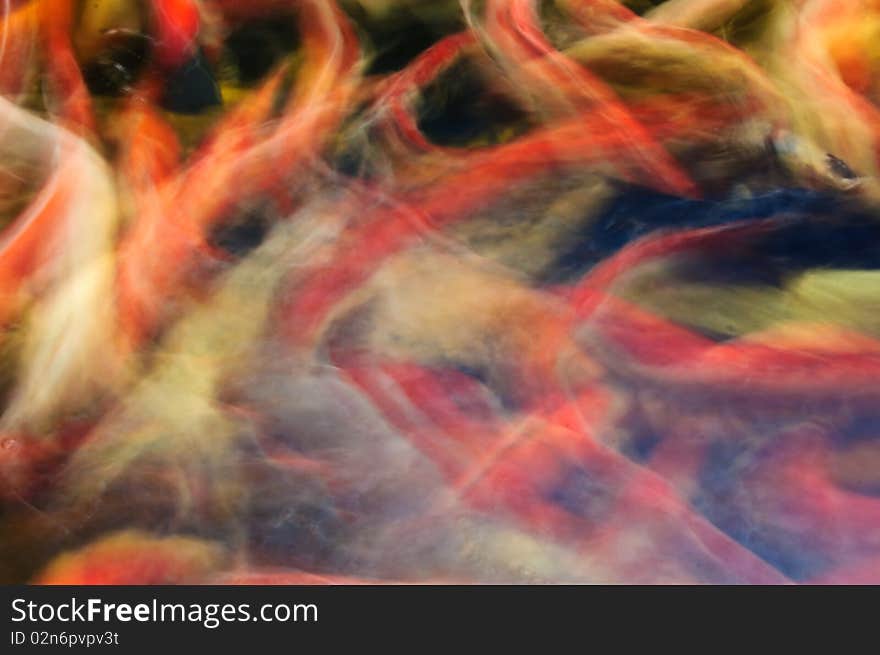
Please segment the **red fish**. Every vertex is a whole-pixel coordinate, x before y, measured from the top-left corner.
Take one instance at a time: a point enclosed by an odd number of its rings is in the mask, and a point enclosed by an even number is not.
[[[628,553],[615,554],[628,537],[625,531],[635,529],[650,535],[652,557],[661,562],[678,557],[694,558],[684,564],[714,571],[720,581],[783,582],[786,578],[723,534],[681,500],[667,482],[597,442],[595,435],[609,415],[611,396],[601,389],[590,389],[568,402],[551,401],[546,409],[508,426],[488,409],[478,385],[464,375],[446,371],[439,374],[411,366],[391,365],[345,368],[351,379],[371,397],[387,418],[433,460],[449,480],[453,494],[475,508],[496,515],[501,511],[537,534],[543,534],[594,554],[601,553],[633,579],[640,579],[627,561]],[[586,497],[570,484],[582,479],[591,491]]]
[[[197,52],[201,18],[198,3],[194,0],[150,0],[154,39],[154,55],[158,64],[165,69],[173,69],[186,63]]]
[[[296,174],[297,168],[310,162],[341,119],[346,102],[346,78],[351,75],[354,62],[353,33],[339,9],[326,3],[307,3],[302,7],[300,19],[311,36],[305,40],[306,62],[302,68],[301,77],[282,118],[276,125],[267,122],[278,89],[283,79],[283,70],[272,76],[255,96],[224,119],[213,136],[198,150],[182,175],[163,186],[160,206],[138,218],[121,247],[120,310],[126,331],[136,344],[151,333],[161,321],[163,302],[180,283],[197,253],[205,251],[206,232],[234,205],[253,197],[272,192],[285,179]],[[152,247],[157,239],[165,245],[161,251]]]
[[[93,135],[96,126],[91,99],[76,58],[71,38],[75,15],[74,0],[44,0],[39,4],[41,33],[45,41],[48,54],[46,61],[48,79],[55,104],[54,109],[68,127],[75,131]]]

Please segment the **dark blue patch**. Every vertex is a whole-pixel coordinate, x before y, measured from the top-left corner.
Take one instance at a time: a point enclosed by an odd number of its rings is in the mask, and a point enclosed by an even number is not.
[[[661,436],[651,431],[643,431],[638,433],[626,444],[622,450],[623,454],[637,462],[643,462],[648,459],[662,440]]]
[[[590,227],[573,240],[540,283],[557,284],[579,278],[593,266],[633,241],[659,230],[690,229],[722,225],[745,220],[759,220],[774,217],[787,218],[775,232],[758,237],[746,257],[763,263],[756,268],[743,265],[742,253],[733,261],[723,262],[726,253],[719,252],[713,269],[719,277],[752,273],[761,282],[771,281],[780,274],[816,267],[880,268],[880,217],[846,198],[804,189],[783,189],[747,199],[693,200],[661,194],[641,187],[626,186],[621,188],[615,199]]]
[[[192,59],[179,67],[168,76],[161,105],[167,110],[175,113],[186,114],[198,114],[212,107],[220,106],[222,102],[220,90],[210,66],[203,53],[199,51]]]
[[[742,483],[742,459],[750,457],[760,459],[764,453],[747,453],[742,445],[734,443],[717,443],[710,446],[708,455],[700,473],[700,493],[694,503],[696,509],[721,530],[733,539],[793,580],[804,580],[815,576],[827,563],[821,553],[808,547],[810,535],[790,533],[768,523],[754,523],[745,518],[749,513],[742,506],[744,499],[739,488]],[[748,497],[750,502],[757,501],[757,496]],[[756,508],[756,513],[760,515],[760,508]]]
[[[614,491],[610,491],[607,485],[599,480],[581,467],[575,465],[569,467],[558,483],[546,494],[545,498],[570,513],[593,524],[598,524],[608,519],[609,512],[613,510],[616,495]]]

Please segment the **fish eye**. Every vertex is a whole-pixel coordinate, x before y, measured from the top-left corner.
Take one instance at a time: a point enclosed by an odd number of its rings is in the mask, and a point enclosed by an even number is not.
[[[119,32],[108,36],[107,46],[92,60],[83,65],[83,77],[90,91],[96,95],[113,96],[121,96],[138,79],[148,60],[151,47],[150,38],[143,34]]]
[[[856,180],[859,176],[852,170],[848,164],[841,159],[829,153],[826,156],[826,164],[830,172],[837,177],[847,180]]]

